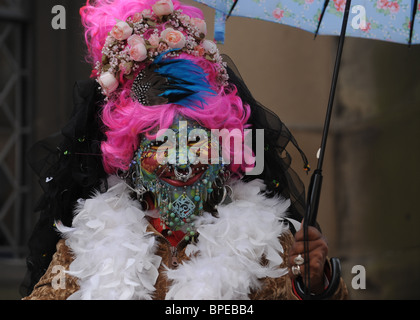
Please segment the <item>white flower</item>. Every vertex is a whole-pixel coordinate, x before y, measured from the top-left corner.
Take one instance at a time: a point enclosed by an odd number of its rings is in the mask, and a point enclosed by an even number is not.
[[[212,55],[216,53],[217,53],[218,49],[217,50],[217,45],[212,41],[208,40],[204,40],[201,45],[205,50],[207,52]]]
[[[133,31],[133,30],[127,23],[123,21],[119,21],[113,28],[110,33],[111,36],[118,40],[124,40],[128,38],[132,35]]]
[[[199,18],[192,18],[190,21],[194,27],[195,26],[198,29],[199,33],[206,35],[207,33],[207,29],[206,22],[203,20]]]
[[[180,14],[179,13],[178,18],[181,22],[186,23],[190,22],[191,19],[190,16],[189,16],[185,14]]]
[[[115,76],[110,72],[103,72],[98,79],[98,81],[102,88],[105,94],[108,95],[117,89],[119,85],[119,83]]]
[[[152,18],[153,14],[152,16],[152,13],[150,9],[144,9],[141,14],[143,14],[141,15],[145,18],[150,18],[148,19]]]
[[[167,15],[171,14],[174,10],[174,6],[172,0],[158,0],[152,7],[152,9],[155,14],[160,17],[161,16]]]

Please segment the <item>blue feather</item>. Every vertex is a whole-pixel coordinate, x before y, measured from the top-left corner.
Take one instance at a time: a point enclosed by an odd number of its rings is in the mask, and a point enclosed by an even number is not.
[[[207,79],[207,75],[202,68],[191,61],[186,59],[164,59],[164,56],[170,52],[177,50],[177,49],[165,52],[156,57],[153,63],[156,66],[155,71],[169,80],[168,88],[162,93],[158,95],[167,98],[177,104],[191,109],[196,107],[203,109],[206,102],[206,98],[216,94]]]

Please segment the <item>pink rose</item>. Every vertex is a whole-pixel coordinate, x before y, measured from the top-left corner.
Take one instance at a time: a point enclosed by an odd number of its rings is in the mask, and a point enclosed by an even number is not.
[[[280,9],[281,8],[277,8],[273,10],[273,15],[275,19],[280,20],[284,15],[284,10]]]
[[[345,6],[346,1],[344,0],[332,0],[334,1],[334,5],[337,11],[340,12],[344,12]]]
[[[144,44],[144,42],[143,38],[139,35],[135,35],[137,34],[130,36],[127,40],[128,45],[131,47],[133,47],[137,45],[138,44]]]
[[[362,31],[367,32],[371,29],[371,23],[369,22],[367,22],[365,28],[361,28]]]
[[[174,10],[174,8],[172,0],[158,0],[152,7],[153,11],[158,17],[171,14]]]
[[[194,50],[197,54],[199,56],[204,56],[205,52],[205,50],[202,46],[198,45],[194,48]]]
[[[398,2],[394,1],[394,2],[388,4],[388,8],[389,8],[391,13],[396,13],[400,10],[400,6],[399,6]]]
[[[124,40],[128,38],[132,35],[133,31],[133,30],[127,23],[123,21],[119,21],[113,28],[110,33],[114,38],[121,41],[122,40]]]
[[[169,48],[168,44],[164,42],[159,42],[157,49],[158,52],[162,52],[168,50]]]
[[[119,85],[119,83],[115,76],[112,73],[108,72],[103,72],[98,79],[98,81],[102,88],[105,94],[108,95],[117,89]]]
[[[144,44],[142,43],[138,43],[129,50],[130,57],[134,60],[139,62],[145,60],[147,57],[147,50]]]
[[[160,39],[159,38],[156,34],[152,34],[149,38],[148,40],[151,46],[153,47],[157,47],[159,44]]]
[[[119,66],[119,70],[125,75],[129,75],[131,73],[133,65],[133,62],[121,62]]]
[[[194,27],[195,26],[198,30],[200,34],[202,34],[206,35],[207,33],[207,29],[206,22],[203,20],[199,18],[192,18],[190,21]]]
[[[132,21],[135,23],[140,22],[143,18],[142,13],[135,13],[132,18]]]
[[[185,46],[186,40],[184,35],[179,31],[175,30],[172,28],[168,28],[161,32],[161,38],[167,43],[170,48],[182,48]]]
[[[377,8],[382,9],[387,8],[389,3],[388,0],[378,0],[377,3]]]

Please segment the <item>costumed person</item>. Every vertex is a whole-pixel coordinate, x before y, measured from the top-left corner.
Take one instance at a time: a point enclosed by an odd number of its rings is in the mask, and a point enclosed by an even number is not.
[[[58,145],[56,136],[37,144],[31,151],[32,166],[38,173],[45,193],[39,205],[40,219],[29,242],[28,273],[22,288],[25,299],[224,299],[299,299],[293,280],[303,272],[303,234],[299,229],[305,202],[304,186],[290,167],[291,159],[285,148],[290,142],[301,151],[290,132],[277,116],[255,101],[230,59],[221,55],[215,43],[205,39],[206,27],[201,10],[173,0],[97,0],[88,2],[80,11],[85,29],[90,61],[94,67],[91,80],[78,82],[75,87],[75,110],[70,122],[62,131],[64,138]],[[329,276],[328,246],[320,231],[312,226],[309,230],[310,283],[313,293],[321,293],[328,286]],[[348,295],[343,280],[330,298],[341,299]],[[301,153],[306,168],[306,157]]]

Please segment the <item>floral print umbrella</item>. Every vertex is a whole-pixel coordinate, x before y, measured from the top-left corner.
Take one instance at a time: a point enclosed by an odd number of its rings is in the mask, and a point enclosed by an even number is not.
[[[225,21],[233,5],[235,5],[231,15],[275,22],[299,28],[314,33],[322,35],[339,35],[341,27],[346,0],[213,0],[195,0],[215,9],[216,9],[215,40],[223,44],[224,39]],[[352,0],[351,10],[345,36],[367,38],[409,44],[420,44],[420,3],[416,0]]]

